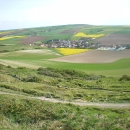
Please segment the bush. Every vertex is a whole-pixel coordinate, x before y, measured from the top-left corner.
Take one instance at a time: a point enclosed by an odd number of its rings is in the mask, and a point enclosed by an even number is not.
[[[3,69],[4,67],[4,65],[2,64],[0,64],[0,69]]]
[[[12,68],[9,64],[7,67],[8,68]]]
[[[29,76],[25,78],[23,78],[23,81],[28,82],[40,82],[41,80],[41,79],[35,76]]]
[[[38,74],[44,75],[52,77],[61,78],[62,76],[60,73],[56,72],[50,68],[40,68],[36,71],[38,71]]]
[[[7,52],[9,52],[9,50],[4,50],[0,51],[0,53]]]
[[[68,69],[63,69],[49,68],[40,68],[36,71],[38,71],[38,74],[44,75],[52,77],[60,78],[69,79],[82,79],[91,80],[95,80],[99,79],[103,77],[102,75],[100,76],[90,74],[90,75],[87,74],[81,71],[72,70]]]
[[[118,80],[121,81],[130,81],[130,76],[126,75],[124,75]]]

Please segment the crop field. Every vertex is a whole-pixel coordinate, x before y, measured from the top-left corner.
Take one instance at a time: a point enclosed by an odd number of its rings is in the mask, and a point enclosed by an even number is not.
[[[39,36],[31,36],[33,37],[28,37],[21,40],[20,43],[23,44],[33,44],[38,41],[40,41],[44,39],[45,39],[45,37]]]
[[[94,50],[90,50],[88,51],[83,53],[67,56],[66,56],[54,59],[52,60],[64,62],[79,63],[108,63],[113,62],[122,58],[130,58],[130,52],[129,50],[119,51],[106,51]]]
[[[2,33],[3,34],[9,34],[13,31],[5,31],[1,32],[0,30],[0,37]]]
[[[0,38],[8,35],[19,35],[17,34],[25,31],[22,29],[16,29],[18,30],[14,30],[4,31],[0,31]]]
[[[62,34],[66,34],[71,33],[69,34],[73,34],[78,30],[65,30],[59,33]]]
[[[100,43],[102,45],[123,45],[130,44],[130,34],[109,34],[105,36],[100,38],[93,41],[95,43]]]
[[[94,27],[83,28],[79,31],[86,33],[84,34],[97,34],[101,33],[106,35],[109,34],[119,34],[117,33],[124,34],[129,34],[130,28],[129,27],[117,26],[92,26]]]
[[[87,37],[90,38],[88,37],[93,38],[98,38],[104,36],[104,34],[86,34],[82,32],[79,32],[73,36],[78,37]]]
[[[56,50],[60,51],[58,52],[64,55],[70,55],[84,52],[88,51],[88,49],[78,49],[64,48],[57,48]]]
[[[25,38],[25,36],[8,36],[0,38],[0,40],[5,40],[15,38]]]

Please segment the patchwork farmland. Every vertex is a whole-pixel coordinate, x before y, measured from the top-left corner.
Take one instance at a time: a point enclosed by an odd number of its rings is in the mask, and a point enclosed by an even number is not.
[[[75,25],[68,25],[47,27],[31,28],[19,30],[14,30],[0,31],[0,103],[0,129],[25,130],[43,129],[48,130],[73,130],[102,129],[100,130],[113,129],[125,130],[129,129],[130,123],[130,53],[130,27],[122,26],[96,26],[81,24]],[[106,50],[99,50],[99,48],[106,48]]]

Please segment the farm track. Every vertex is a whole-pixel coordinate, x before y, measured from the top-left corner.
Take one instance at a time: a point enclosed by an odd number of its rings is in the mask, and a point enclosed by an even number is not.
[[[40,97],[30,96],[26,96],[21,94],[17,94],[13,93],[5,92],[0,91],[0,94],[12,95],[24,97],[34,99],[38,99],[39,100],[46,101],[56,103],[60,103],[67,104],[68,103],[80,106],[91,106],[105,108],[130,108],[130,103],[105,103],[91,102],[87,102],[83,101],[79,102],[75,101],[70,101],[60,100],[52,98]]]

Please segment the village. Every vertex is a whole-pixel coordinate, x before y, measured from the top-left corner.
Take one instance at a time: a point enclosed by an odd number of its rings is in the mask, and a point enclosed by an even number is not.
[[[49,40],[45,43],[41,44],[41,46],[45,46],[49,48],[87,48],[91,49],[104,50],[111,50],[111,51],[115,50],[120,51],[126,49],[130,49],[130,44],[122,45],[102,45],[99,43],[97,43],[93,42],[94,38],[84,38],[86,39],[74,40],[70,41],[72,40],[63,40],[57,39]]]

